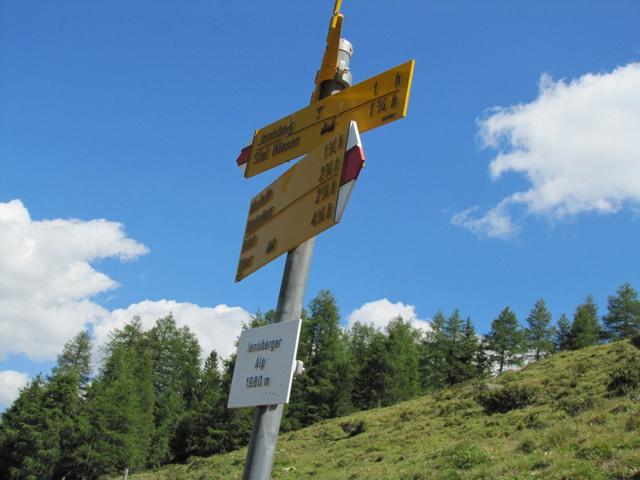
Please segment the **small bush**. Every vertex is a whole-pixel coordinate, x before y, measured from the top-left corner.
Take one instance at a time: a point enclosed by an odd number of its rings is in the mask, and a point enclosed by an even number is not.
[[[598,444],[596,445],[586,446],[579,449],[576,453],[576,457],[581,459],[590,460],[605,460],[610,459],[613,455],[613,451],[609,446],[602,444]]]
[[[535,412],[531,412],[525,416],[524,421],[524,426],[529,429],[540,429],[545,427],[545,423],[543,419],[540,414]]]
[[[634,354],[624,356],[620,366],[612,373],[608,388],[612,395],[623,396],[631,393],[640,387],[640,355],[634,353]]]
[[[632,409],[634,407],[628,403],[623,403],[621,404],[616,406],[610,410],[610,413],[615,414],[625,413]]]
[[[443,426],[446,427],[453,427],[462,425],[465,423],[462,417],[461,417],[457,415],[448,415],[444,420]]]
[[[592,361],[588,360],[580,360],[575,367],[575,372],[576,376],[580,377],[582,376],[589,371],[593,369],[594,366]]]
[[[626,430],[630,432],[633,431],[640,431],[640,411],[636,411],[631,414],[627,420],[625,426]]]
[[[568,428],[564,425],[560,424],[548,430],[543,438],[543,446],[548,449],[564,448],[575,439],[575,432]]]
[[[484,421],[484,426],[486,427],[499,426],[500,424],[500,422],[489,418]]]
[[[362,420],[358,420],[354,421],[344,422],[339,425],[345,433],[350,437],[360,434],[366,431],[367,427],[366,423]]]
[[[626,346],[624,342],[615,342],[612,351],[619,354],[624,354],[626,349]]]
[[[531,439],[526,439],[519,445],[519,450],[523,452],[524,453],[529,454],[533,453],[536,449],[536,445],[534,441]]]
[[[608,422],[608,418],[604,415],[600,413],[595,413],[597,414],[593,415],[589,421],[589,425],[606,425]]]
[[[488,460],[488,456],[485,451],[473,444],[461,444],[448,451],[450,465],[457,469],[467,470],[486,462]]]
[[[531,470],[542,470],[548,468],[552,465],[551,462],[545,459],[541,459],[534,462],[531,467]]]
[[[594,401],[592,397],[587,394],[580,395],[574,395],[561,399],[558,403],[558,409],[562,410],[571,416],[575,416],[587,410],[591,409],[594,405]]]
[[[461,412],[470,409],[474,405],[472,401],[466,400],[460,400],[454,401],[444,402],[436,407],[436,415],[445,417],[455,413]]]
[[[476,401],[484,408],[485,412],[489,414],[496,413],[505,413],[512,410],[525,407],[534,403],[536,395],[535,389],[525,385],[512,384],[496,389],[481,389],[476,397]]]
[[[640,333],[636,333],[638,334],[633,335],[630,339],[631,344],[637,348],[640,349]]]
[[[401,476],[402,480],[427,480],[427,474],[423,472],[419,472],[418,471],[414,472],[411,472],[407,474],[405,474],[402,478]],[[356,478],[355,475],[354,478]]]
[[[409,421],[413,419],[415,415],[414,414],[414,413],[407,410],[403,410],[398,417],[398,422],[404,423]]]

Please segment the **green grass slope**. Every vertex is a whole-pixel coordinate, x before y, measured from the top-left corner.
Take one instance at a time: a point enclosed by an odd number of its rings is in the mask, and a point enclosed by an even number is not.
[[[627,341],[613,344],[560,353],[517,372],[509,372],[484,382],[468,383],[392,407],[361,412],[345,417],[323,422],[299,431],[281,434],[272,473],[273,479],[397,479],[410,480],[433,479],[543,479],[547,480],[574,479],[640,479],[640,351]],[[186,465],[172,465],[157,471],[130,475],[133,480],[154,479],[179,480],[232,479],[241,478],[246,449],[224,455],[191,459]]]

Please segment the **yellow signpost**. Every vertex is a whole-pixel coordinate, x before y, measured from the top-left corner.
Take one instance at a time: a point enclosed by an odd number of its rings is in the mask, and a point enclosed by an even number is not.
[[[244,149],[237,161],[241,166],[246,163],[245,177],[249,178],[309,152],[322,143],[333,133],[338,124],[346,124],[350,121],[356,121],[361,133],[402,118],[406,116],[409,96],[415,62],[412,60],[333,95],[325,98],[282,119],[256,131],[251,146]]]
[[[331,133],[325,141],[251,200],[236,277],[237,282],[282,254],[287,252],[306,240],[337,224],[340,219],[339,204],[344,207],[346,200],[339,197],[350,194],[352,185],[347,184],[356,178],[364,160],[358,132],[355,122],[350,122]]]
[[[255,131],[251,145],[243,149],[236,162],[243,170],[245,177],[249,178],[303,155],[308,155],[253,198],[250,204],[236,276],[237,282],[287,251],[287,255],[274,322],[298,321],[301,314],[315,236],[339,222],[364,161],[358,130],[364,132],[406,116],[414,66],[413,60],[351,87],[351,73],[349,67],[352,51],[351,43],[341,37],[343,17],[340,12],[341,0],[335,0],[322,62],[317,74],[310,105],[267,126]],[[270,478],[283,408],[282,404],[257,406],[242,479],[266,480]]]

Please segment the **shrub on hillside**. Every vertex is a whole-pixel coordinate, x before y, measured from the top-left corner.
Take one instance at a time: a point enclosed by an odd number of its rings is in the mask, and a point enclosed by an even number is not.
[[[466,470],[486,462],[488,460],[488,456],[486,452],[474,444],[469,444],[463,443],[449,450],[446,454],[450,463],[454,468]]]
[[[357,435],[366,431],[367,427],[366,423],[362,420],[355,420],[351,421],[340,423],[340,426],[345,433],[350,437]]]
[[[534,453],[536,449],[536,445],[533,439],[527,438],[521,442],[519,446],[519,450],[526,454]]]
[[[640,349],[640,333],[637,333],[630,338],[631,344],[637,348]]]
[[[443,402],[435,408],[436,415],[446,417],[452,414],[457,413],[464,412],[470,409],[475,406],[472,400],[460,400],[454,401]]]
[[[576,452],[576,457],[581,459],[588,460],[594,460],[601,461],[610,459],[613,455],[612,447],[604,443],[596,443],[596,444],[585,446],[580,447]]]
[[[515,384],[510,384],[506,386],[486,385],[481,385],[476,396],[476,400],[484,409],[487,414],[497,413],[505,413],[514,409],[522,408],[532,404],[535,402],[536,393],[535,389],[527,385]]]
[[[624,356],[621,360],[619,367],[612,373],[608,388],[612,395],[621,396],[631,393],[640,387],[640,354],[633,352]]]
[[[571,416],[575,416],[587,410],[591,409],[594,405],[594,401],[592,395],[586,394],[579,394],[573,395],[560,399],[558,402],[557,408],[564,411]]]
[[[640,431],[640,410],[633,412],[628,418],[625,424],[625,429],[630,432],[633,431]]]
[[[535,412],[530,412],[522,419],[521,419],[517,425],[517,430],[532,429],[538,429],[545,428],[546,424],[543,418],[539,413]]]

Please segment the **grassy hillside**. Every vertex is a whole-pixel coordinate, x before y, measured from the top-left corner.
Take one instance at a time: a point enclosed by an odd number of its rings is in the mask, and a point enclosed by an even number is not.
[[[276,479],[397,479],[410,480],[433,479],[558,479],[640,479],[640,351],[628,342],[619,343],[560,353],[517,372],[509,372],[483,383],[469,383],[388,408],[372,410],[321,423],[299,431],[281,434],[272,475]],[[241,477],[246,449],[224,455],[192,459],[187,465],[173,465],[157,471],[131,475],[131,479],[233,479]]]

